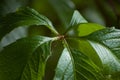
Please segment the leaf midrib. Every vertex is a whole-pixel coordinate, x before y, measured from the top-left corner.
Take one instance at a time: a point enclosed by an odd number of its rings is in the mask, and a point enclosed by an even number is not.
[[[77,80],[75,76],[76,76],[75,69],[74,59],[73,58],[72,53],[66,40],[64,38],[63,42],[68,51],[71,58],[71,59],[73,66],[74,78],[74,80]]]

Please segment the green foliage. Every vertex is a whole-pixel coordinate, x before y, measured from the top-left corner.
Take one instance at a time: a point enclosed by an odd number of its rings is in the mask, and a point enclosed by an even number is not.
[[[120,56],[119,49],[120,45],[119,47],[120,43],[119,45],[120,30],[119,30],[112,28],[107,28],[109,29],[104,29],[91,34],[92,35],[90,35],[86,38],[88,39],[90,43],[96,51],[100,58],[103,64],[103,66],[106,70],[107,69],[109,75],[112,71],[113,72],[120,71],[120,61],[119,63]],[[106,54],[103,54],[104,53]]]
[[[50,55],[50,49],[51,41],[52,41],[56,38],[51,38],[39,36],[35,36],[37,37],[25,38],[21,39],[4,48],[1,52],[0,55],[0,79],[5,80],[25,80],[25,79],[29,80],[33,80],[42,79],[42,77],[44,73],[44,69],[45,63],[47,59]]]
[[[0,23],[1,21],[0,26],[0,41],[2,37],[15,28],[19,26],[23,26],[38,25],[44,25],[48,27],[50,29],[55,33],[57,34],[57,33],[54,28],[51,22],[52,21],[48,21],[50,20],[48,19],[44,16],[39,14],[39,13],[32,9],[27,8],[21,9],[23,8],[20,9],[15,13],[8,14],[8,15],[0,19]]]
[[[72,16],[68,15],[68,16],[72,18],[65,22],[65,18],[61,20],[66,23],[66,29],[64,30],[64,34],[60,33],[58,33],[56,29],[53,26],[50,20],[33,9],[29,8],[22,8],[14,12],[9,14],[5,16],[0,19],[0,39],[1,39],[7,34],[15,28],[20,26],[25,27],[23,26],[39,25],[43,25],[45,26],[55,34],[55,36],[51,37],[44,36],[38,35],[30,37],[30,36],[18,40],[5,47],[4,48],[4,49],[0,51],[0,80],[119,80],[120,78],[120,31],[119,29],[111,28],[107,28],[97,24],[93,23],[87,23],[87,22],[81,15],[77,10],[73,11]],[[64,18],[67,13],[63,11],[62,10],[60,17]],[[48,75],[54,75],[49,78],[47,78],[47,73],[51,73]],[[57,3],[57,9],[61,8],[58,6],[62,3]],[[53,3],[55,1],[53,0],[49,0]],[[53,44],[55,43],[59,43],[57,44]],[[58,44],[60,43],[63,45]]]

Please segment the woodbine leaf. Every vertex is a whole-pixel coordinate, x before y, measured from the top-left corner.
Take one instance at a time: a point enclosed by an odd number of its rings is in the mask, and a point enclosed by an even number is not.
[[[17,27],[22,26],[38,25],[45,25],[46,26],[52,31],[56,34],[58,34],[56,30],[54,28],[50,20],[46,17],[40,14],[36,11],[33,9],[26,7],[28,8],[21,8],[17,11],[13,13],[11,13],[5,16],[0,19],[0,40],[1,40],[3,36],[4,36],[12,30]]]
[[[72,38],[74,39],[67,39],[67,41],[70,47],[76,49],[80,51],[86,55],[88,56],[86,57],[89,57],[98,67],[102,68],[102,63],[99,57],[94,49],[88,41],[87,40]]]
[[[66,33],[72,30],[74,30],[74,27],[75,29],[77,25],[81,23],[87,23],[87,22],[82,16],[79,12],[80,11],[75,10],[72,16],[71,20],[69,24],[69,26],[66,32]]]
[[[71,19],[70,26],[72,26],[72,27],[81,23],[87,23],[87,22],[79,12],[80,11],[75,10],[73,14]]]
[[[114,75],[113,77],[114,73],[120,73],[120,30],[113,28],[106,28],[101,30],[100,30],[93,33],[88,36],[85,37],[90,43],[99,56],[103,64],[104,71],[104,75],[105,73],[107,77],[108,75],[110,78],[114,77]],[[119,79],[114,79],[114,78],[112,79],[116,80],[120,79],[120,75],[119,75],[115,77]]]
[[[74,76],[72,75],[73,71],[73,68],[71,58],[67,50],[68,49],[64,49],[60,58],[57,66],[55,75],[54,80],[67,80],[68,78],[68,80],[72,78],[72,79],[74,78],[70,76]]]
[[[99,57],[96,52],[87,40],[83,39],[81,39],[77,38],[77,36],[81,37],[86,36],[94,32],[105,28],[104,26],[98,24],[92,23],[80,23],[79,25],[75,24],[78,25],[73,27],[74,28],[75,27],[77,28],[73,31],[77,34],[72,35],[71,38],[73,35],[73,38],[67,39],[68,42],[70,47],[80,50],[80,51],[88,56],[97,66],[102,67],[101,60],[100,61]]]
[[[98,30],[105,28],[104,26],[94,23],[82,23],[81,25],[80,23],[77,29],[78,36],[86,36]]]
[[[44,75],[44,71],[45,63],[50,54],[50,44],[53,39],[54,41],[54,38],[45,37],[41,36],[38,36],[34,37],[25,38],[18,40],[14,43],[13,43],[10,45],[4,48],[0,53],[0,80],[35,80],[40,79],[40,80],[42,79]]]
[[[35,51],[31,57],[31,58],[26,65],[23,72],[21,76],[21,79],[19,80],[40,80],[44,79],[45,71],[46,62],[49,56],[50,56],[51,50],[51,45],[50,47],[51,43],[52,42],[47,42],[43,44],[36,50]]]
[[[62,53],[61,57],[60,58],[57,66],[55,75],[54,80],[102,80],[102,76],[98,67],[85,55],[79,51],[78,50],[70,49],[71,52],[69,52],[67,48],[65,48]]]
[[[1,41],[0,42],[0,47],[1,49],[0,50],[4,47],[16,41],[16,40],[27,36],[27,28],[25,27],[20,27],[16,28],[10,32],[10,33],[3,37]]]

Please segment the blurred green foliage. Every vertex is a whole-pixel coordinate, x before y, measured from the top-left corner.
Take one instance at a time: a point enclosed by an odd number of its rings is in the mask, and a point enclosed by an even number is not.
[[[116,26],[119,27],[120,25],[119,21],[120,23],[119,17],[120,19],[119,15],[120,17],[120,0],[86,0],[88,1],[82,0],[72,0],[75,6],[75,9],[78,9],[81,13],[89,22],[93,22],[108,26],[109,27],[118,25]],[[56,18],[58,18],[57,14],[54,12],[56,12],[47,0],[31,0],[30,6],[34,8],[40,12],[46,15],[52,20],[53,20],[55,24],[60,24],[60,22],[58,22],[60,21],[56,22]],[[64,0],[66,1],[68,1],[66,0]],[[69,1],[71,0],[68,0]],[[62,5],[61,6],[62,8]],[[57,16],[54,16],[55,15]]]

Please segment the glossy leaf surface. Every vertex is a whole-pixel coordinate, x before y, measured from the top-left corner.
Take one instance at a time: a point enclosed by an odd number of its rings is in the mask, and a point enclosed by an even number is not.
[[[102,79],[102,74],[101,76],[100,71],[98,67],[85,55],[79,51],[78,50],[70,49],[71,52],[70,52],[65,48],[63,51],[63,52],[58,63],[56,70],[56,74],[54,78],[54,80],[97,80]]]
[[[53,38],[38,36],[30,38],[26,38],[18,40],[14,43],[4,48],[0,53],[0,79],[3,80],[32,80],[41,79],[43,78],[44,70],[45,63],[47,59],[50,54],[50,44],[53,39]]]
[[[13,13],[9,14],[6,16],[0,19],[0,39],[3,39],[1,38],[15,28],[19,26],[23,26],[38,25],[45,25],[46,26],[52,31],[56,34],[58,34],[56,30],[54,28],[50,20],[44,16],[39,14],[38,12],[33,9],[29,8],[22,8],[17,11]]]
[[[119,74],[120,70],[120,30],[113,28],[105,28],[107,29],[103,29],[95,32],[86,37],[92,46],[99,56],[103,64],[104,73],[108,76],[110,76],[111,79],[115,73],[116,74],[117,71]],[[119,79],[120,77],[118,76],[115,77]]]
[[[79,11],[75,10],[73,14],[71,19],[70,26],[74,26],[79,24],[82,23],[87,23],[87,20],[84,19],[82,15],[81,15]]]
[[[78,24],[83,23],[87,23],[87,21],[83,18],[79,12],[80,11],[75,10],[72,16],[71,21],[70,20],[69,26],[66,32],[66,33],[70,31],[75,29],[77,25],[78,27]]]

